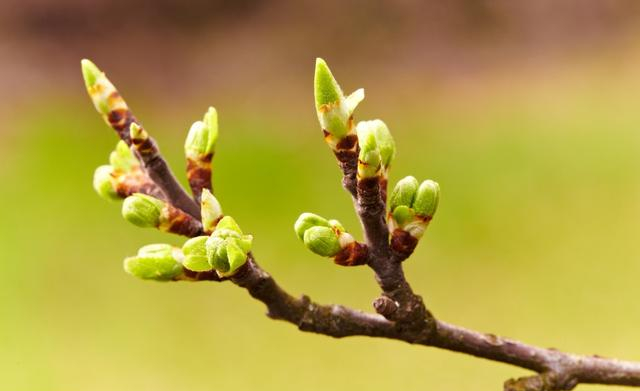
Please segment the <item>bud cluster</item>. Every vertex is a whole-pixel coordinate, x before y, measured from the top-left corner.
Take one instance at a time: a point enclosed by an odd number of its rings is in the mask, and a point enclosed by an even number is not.
[[[389,199],[389,228],[392,234],[392,248],[398,252],[405,254],[410,254],[416,246],[417,242],[423,235],[426,228],[436,212],[438,204],[440,191],[437,183],[431,180],[425,180],[420,185],[416,178],[408,175],[397,183]]]
[[[196,272],[202,272],[215,269],[219,276],[226,277],[233,275],[240,267],[246,263],[252,244],[253,236],[243,234],[240,228],[233,218],[229,216],[225,216],[218,223],[213,233],[209,236],[201,236],[190,239],[184,244],[182,250],[184,255],[183,266],[189,270]]]
[[[366,245],[359,243],[347,232],[339,221],[335,220],[328,220],[315,214],[309,213],[302,213],[294,224],[294,229],[299,239],[302,240],[306,247],[313,252],[324,257],[333,257],[336,264],[347,266],[351,266],[360,265],[366,263],[367,257],[367,249]]]

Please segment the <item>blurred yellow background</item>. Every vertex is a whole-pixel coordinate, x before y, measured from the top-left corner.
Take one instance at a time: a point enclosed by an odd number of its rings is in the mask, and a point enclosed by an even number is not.
[[[96,114],[84,90],[78,61],[87,56],[104,69],[159,144],[178,175],[184,180],[183,139],[189,126],[212,104],[219,110],[221,133],[214,162],[216,194],[223,206],[255,239],[254,253],[262,266],[293,294],[305,293],[321,302],[340,303],[368,310],[378,289],[368,268],[341,268],[306,251],[293,234],[292,224],[301,212],[310,211],[340,220],[359,237],[359,227],[348,195],[340,188],[340,173],[318,127],[313,106],[312,79],[315,56],[325,57],[346,93],[363,86],[368,96],[357,112],[357,119],[383,118],[395,135],[398,151],[390,182],[409,174],[438,181],[443,189],[440,209],[414,256],[406,264],[408,278],[436,315],[447,321],[549,347],[640,360],[640,283],[640,218],[640,78],[639,3],[632,1],[384,1],[182,2],[4,0],[0,5],[0,258],[0,389],[13,391],[126,390],[339,390],[496,390],[509,377],[525,375],[526,371],[453,353],[371,338],[332,339],[297,331],[293,326],[265,318],[263,305],[229,283],[152,283],[137,280],[123,273],[121,260],[149,242],[181,243],[181,239],[132,227],[119,217],[119,205],[100,200],[90,187],[94,168],[104,162],[117,139]]]

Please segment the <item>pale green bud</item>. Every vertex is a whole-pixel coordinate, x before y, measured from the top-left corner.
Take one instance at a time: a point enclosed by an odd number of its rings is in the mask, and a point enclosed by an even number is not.
[[[400,205],[394,209],[392,214],[393,218],[400,228],[404,227],[405,225],[414,220],[415,216],[415,212],[410,208],[404,205]]]
[[[440,189],[438,183],[431,180],[426,180],[419,185],[413,205],[413,208],[418,216],[433,217],[438,206]]]
[[[228,271],[224,274],[228,275],[232,275],[240,267],[247,261],[247,254],[233,241],[229,241],[227,244],[227,255],[229,267]]]
[[[208,236],[200,236],[187,240],[182,247],[182,251],[184,255],[183,266],[191,271],[200,272],[212,270],[212,266],[209,263],[206,250],[206,243],[209,238]]]
[[[326,227],[316,226],[310,228],[305,231],[303,240],[306,247],[316,254],[326,257],[334,257],[342,248],[338,237],[332,228]]]
[[[134,155],[129,147],[124,141],[120,140],[116,146],[116,147],[111,153],[109,159],[110,164],[116,169],[123,172],[127,172],[134,168],[139,166],[139,163],[137,159]]]
[[[294,225],[294,229],[299,239],[303,240],[304,236],[304,232],[308,229],[315,226],[322,226],[329,227],[329,222],[321,216],[311,213],[302,213],[296,221]]]
[[[381,155],[376,141],[375,134],[370,128],[358,128],[358,138],[360,149],[358,160],[358,178],[371,178],[378,175],[381,165]]]
[[[208,141],[206,147],[207,153],[213,153],[218,137],[219,133],[218,120],[218,113],[214,107],[209,107],[208,111],[204,116],[203,121],[208,129]]]
[[[241,235],[243,234],[239,226],[234,219],[230,216],[224,216],[218,223],[216,227],[216,231],[229,230]]]
[[[226,268],[225,261],[224,259],[218,259],[217,255],[220,248],[225,246],[225,239],[215,236],[210,236],[207,240],[205,245],[206,249],[207,258],[210,265],[217,270],[220,270]]]
[[[139,193],[134,193],[134,194],[126,198],[122,207],[122,214],[125,219],[134,225],[145,228],[148,227],[158,227],[160,223],[163,210],[166,204],[162,201],[151,196]]]
[[[356,128],[359,140],[361,134],[367,134],[370,132],[374,134],[377,145],[380,152],[382,166],[385,168],[389,167],[395,156],[396,149],[394,140],[387,126],[383,121],[377,119],[375,120],[359,122]]]
[[[206,232],[212,232],[215,228],[218,223],[223,216],[221,205],[215,197],[207,188],[202,190],[201,197],[201,216],[203,228]]]
[[[110,111],[120,109],[126,110],[128,107],[113,85],[106,77],[104,73],[97,66],[87,59],[81,60],[81,66],[86,88],[98,112],[106,116]]]
[[[351,131],[350,117],[357,106],[364,97],[364,90],[360,89],[346,99],[341,89],[324,60],[317,58],[316,63],[314,81],[314,91],[316,107],[319,121],[323,129],[339,140]]]
[[[137,256],[126,258],[124,262],[124,268],[126,272],[136,277],[143,279],[163,281],[171,280],[178,276],[182,273],[182,266],[176,259],[179,255],[179,250],[167,244],[151,244],[143,247],[139,249]]]
[[[116,191],[115,182],[113,175],[113,167],[109,165],[102,165],[97,168],[94,173],[93,182],[93,186],[98,195],[103,198],[107,200],[117,200],[121,199],[121,198]]]
[[[419,183],[415,177],[411,176],[407,176],[399,181],[396,185],[390,197],[389,202],[390,210],[393,211],[399,206],[402,205],[410,207],[412,206],[418,190]]]

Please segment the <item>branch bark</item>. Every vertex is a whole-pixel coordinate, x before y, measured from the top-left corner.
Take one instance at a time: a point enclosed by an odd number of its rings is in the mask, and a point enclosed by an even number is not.
[[[415,294],[404,276],[402,265],[405,256],[391,252],[385,214],[385,200],[378,182],[356,182],[354,169],[357,165],[357,154],[345,154],[337,157],[344,172],[343,186],[351,193],[364,230],[369,252],[368,264],[375,273],[377,281],[382,290],[382,295],[374,301],[374,307],[380,314],[371,314],[343,306],[318,304],[305,295],[297,298],[288,293],[264,270],[257,263],[251,253],[245,264],[231,278],[219,278],[215,272],[194,273],[186,270],[178,280],[219,282],[229,279],[235,284],[247,290],[252,297],[264,303],[270,318],[290,322],[301,330],[339,338],[351,336],[363,336],[387,338],[462,353],[481,358],[513,365],[536,372],[534,376],[507,380],[504,385],[505,391],[541,391],[570,390],[580,383],[592,383],[614,385],[640,386],[640,363],[593,356],[578,355],[537,347],[494,335],[470,330],[438,320],[427,309],[421,297]],[[153,158],[160,163],[150,167],[168,167],[161,155],[157,152]],[[163,180],[178,184],[173,178],[164,176]],[[155,174],[166,175],[167,170],[155,170]],[[159,186],[157,175],[150,175]]]

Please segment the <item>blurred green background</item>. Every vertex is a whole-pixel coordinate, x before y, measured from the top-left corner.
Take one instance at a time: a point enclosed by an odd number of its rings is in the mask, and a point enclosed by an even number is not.
[[[0,7],[0,247],[0,390],[22,391],[327,389],[498,390],[505,379],[526,374],[524,370],[456,354],[397,342],[358,337],[338,340],[297,331],[292,325],[267,319],[263,305],[229,283],[148,283],[124,274],[121,260],[145,243],[182,240],[128,225],[119,217],[119,205],[100,200],[90,187],[94,168],[105,162],[117,139],[94,111],[82,85],[78,60],[88,56],[104,69],[155,138],[182,180],[185,164],[180,150],[187,128],[212,104],[219,110],[221,134],[214,163],[216,195],[245,230],[255,235],[255,257],[292,294],[306,293],[319,302],[340,303],[368,310],[379,289],[367,268],[341,268],[304,250],[291,229],[300,212],[311,211],[340,220],[359,237],[359,226],[346,193],[340,188],[340,172],[318,129],[313,106],[312,82],[314,57],[324,57],[347,92],[364,86],[368,96],[357,112],[357,119],[383,118],[392,130],[399,150],[390,181],[410,174],[442,184],[441,208],[406,269],[410,282],[440,319],[549,347],[640,360],[639,307],[640,149],[638,3],[631,1],[526,1],[274,2],[142,2],[5,0]]]

